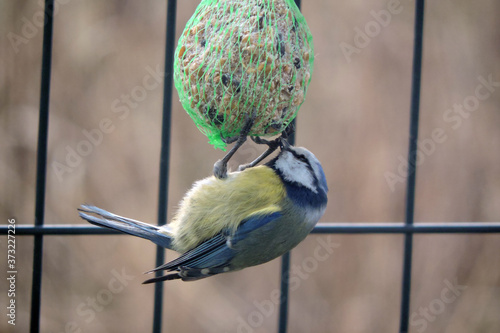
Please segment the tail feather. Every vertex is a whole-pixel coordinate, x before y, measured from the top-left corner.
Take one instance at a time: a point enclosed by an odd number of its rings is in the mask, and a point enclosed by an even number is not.
[[[160,246],[171,249],[172,238],[172,234],[168,227],[169,226],[159,227],[135,220],[116,215],[107,211],[91,205],[83,205],[78,209],[80,217],[95,225],[116,230],[135,236],[147,239]],[[95,214],[96,216],[89,214]]]

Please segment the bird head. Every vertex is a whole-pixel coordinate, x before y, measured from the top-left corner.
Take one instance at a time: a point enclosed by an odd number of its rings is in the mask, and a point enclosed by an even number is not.
[[[274,169],[282,179],[284,183],[310,192],[320,197],[324,198],[326,204],[326,196],[328,191],[328,187],[323,169],[319,161],[314,154],[305,148],[292,146],[282,137],[280,146],[281,151],[276,158],[269,162],[268,166]]]

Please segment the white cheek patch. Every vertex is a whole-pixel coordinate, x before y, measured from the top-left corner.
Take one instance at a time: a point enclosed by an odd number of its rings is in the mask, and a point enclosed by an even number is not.
[[[294,158],[293,154],[289,152],[285,152],[276,162],[276,168],[280,170],[285,180],[298,183],[309,189],[315,193],[317,193],[317,189],[315,188],[314,183],[315,179],[310,170],[306,164]]]

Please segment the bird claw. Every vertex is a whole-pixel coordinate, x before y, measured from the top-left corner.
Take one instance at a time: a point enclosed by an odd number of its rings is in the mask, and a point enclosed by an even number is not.
[[[225,164],[224,161],[221,159],[214,164],[213,173],[215,177],[219,179],[223,179],[227,178],[227,161]]]
[[[213,173],[216,178],[221,179],[227,178],[227,163],[233,155],[243,144],[246,140],[248,135],[253,127],[256,116],[255,110],[250,117],[248,114],[245,115],[244,124],[238,136],[226,138],[222,140],[227,144],[236,142],[230,151],[221,159],[214,164]],[[260,162],[272,153],[279,147],[285,147],[289,146],[287,139],[294,131],[293,125],[290,125],[283,131],[281,136],[273,140],[268,140],[255,136],[251,136],[252,141],[258,144],[264,144],[268,146],[268,149],[256,159],[250,163],[241,165],[238,167],[238,171],[243,171],[248,168],[254,167]]]
[[[245,170],[250,167],[252,167],[251,163],[246,164],[241,165],[238,167],[238,171],[240,171],[240,172]]]
[[[282,143],[283,138],[282,136],[278,138],[273,140],[269,140],[263,139],[259,137],[251,137],[252,141],[253,141],[258,144],[264,144],[268,146],[268,149],[253,161],[251,163],[240,165],[238,169],[239,171],[243,171],[248,168],[254,167],[255,166],[264,159],[275,151]]]

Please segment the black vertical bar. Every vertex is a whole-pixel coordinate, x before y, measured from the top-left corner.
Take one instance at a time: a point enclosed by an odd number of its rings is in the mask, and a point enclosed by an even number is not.
[[[175,45],[176,7],[176,0],[169,0],[167,4],[166,25],[165,67],[165,76],[163,98],[162,140],[161,144],[158,206],[158,225],[162,225],[166,224],[167,214],[168,192],[169,180],[170,150],[171,123],[173,64]],[[153,329],[153,333],[162,333],[163,283],[156,283],[155,287]],[[162,265],[165,261],[165,251],[163,247],[158,246],[156,256],[156,266]],[[160,276],[162,272],[157,272],[156,277]]]
[[[37,150],[36,192],[35,205],[35,226],[42,226],[44,223],[44,216],[46,185],[47,148],[48,136],[49,108],[50,87],[52,48],[53,24],[53,0],[46,0],[45,3],[42,58],[41,87],[39,111],[39,120]],[[43,235],[34,235],[34,244],[31,303],[30,332],[40,332],[40,327],[42,269],[43,247]]]
[[[280,290],[280,302],[278,324],[278,333],[286,333],[288,325],[288,315],[289,293],[289,275],[290,269],[291,253],[287,251],[281,258]],[[294,119],[290,125],[293,129],[288,137],[288,142],[292,145],[296,144],[295,143],[296,120]]]
[[[288,252],[282,256],[281,261],[281,270],[280,293],[280,306],[279,311],[278,332],[283,333],[287,332],[288,314],[289,283],[290,259],[291,259],[290,252]]]
[[[282,256],[281,261],[280,288],[280,302],[278,324],[278,333],[286,333],[288,325],[288,315],[289,293],[289,277],[291,256],[290,251]],[[291,145],[295,145],[296,118],[294,119],[290,125],[293,129],[288,137],[288,140]],[[301,0],[295,0],[295,3],[300,11],[301,7]]]
[[[415,196],[417,145],[419,121],[420,96],[422,61],[423,39],[424,13],[424,0],[417,0],[415,9],[414,42],[412,78],[410,121],[410,131],[408,157],[409,173],[407,182],[406,205],[406,224],[410,225],[414,223],[414,214]],[[404,249],[404,255],[401,304],[400,323],[400,333],[407,333],[409,326],[410,296],[411,292],[412,254],[413,234],[410,232],[405,234]]]

